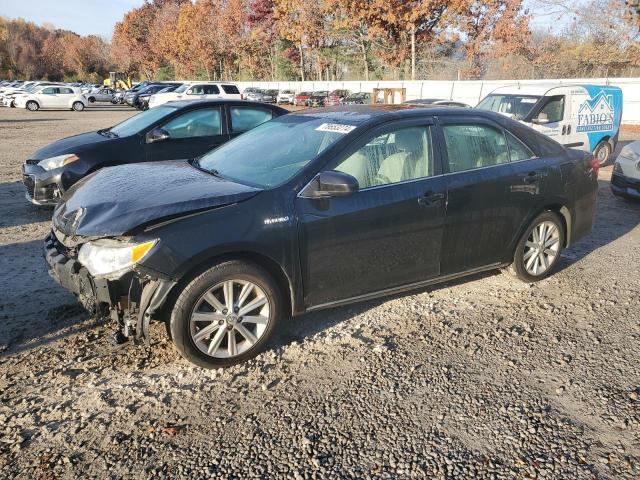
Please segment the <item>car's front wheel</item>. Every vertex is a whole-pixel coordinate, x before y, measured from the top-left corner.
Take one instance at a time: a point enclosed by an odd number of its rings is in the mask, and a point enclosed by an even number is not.
[[[26,104],[26,108],[30,111],[37,111],[39,108],[39,106],[37,102],[33,101],[28,101]]]
[[[550,211],[546,211],[535,218],[517,245],[511,270],[519,279],[529,283],[538,281],[548,276],[556,265],[560,258],[561,252],[565,242],[564,226],[558,215]]]
[[[239,261],[228,261],[214,266],[191,280],[179,294],[171,314],[170,325],[171,336],[180,354],[189,361],[204,368],[214,368],[234,365],[254,357],[262,351],[275,328],[282,311],[281,293],[271,275],[257,265]]]
[[[75,111],[79,112],[84,110],[84,104],[81,102],[74,102],[72,105],[72,109]]]

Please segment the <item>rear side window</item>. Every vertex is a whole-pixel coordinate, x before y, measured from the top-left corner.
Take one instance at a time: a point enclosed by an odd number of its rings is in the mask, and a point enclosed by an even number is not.
[[[509,151],[505,136],[501,130],[487,125],[479,124],[462,124],[458,125],[447,125],[443,127],[447,151],[450,172],[460,172],[509,162]]]
[[[162,128],[167,131],[172,139],[192,138],[217,135],[221,133],[221,121],[220,110],[217,108],[209,108],[205,109],[200,109],[187,112],[173,119],[163,126]]]
[[[248,131],[265,122],[273,118],[272,112],[264,109],[259,109],[248,107],[230,107],[231,121],[231,132],[238,133]]]
[[[74,93],[72,89],[70,88],[60,88],[60,93],[65,94],[72,94]]]
[[[531,150],[512,134],[508,132],[506,132],[508,147],[509,147],[510,159],[512,162],[530,159],[536,156]]]
[[[225,84],[221,85],[224,92],[224,93],[229,94],[240,94],[239,89],[234,85],[223,85]]]

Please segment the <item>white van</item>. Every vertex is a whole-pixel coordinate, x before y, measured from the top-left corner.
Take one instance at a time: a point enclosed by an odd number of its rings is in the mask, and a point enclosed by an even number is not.
[[[575,148],[591,152],[601,165],[606,164],[617,143],[622,114],[622,92],[618,87],[593,85],[523,84],[498,88],[485,97],[476,108],[502,113],[522,122],[552,138],[567,147]]]
[[[220,98],[237,100],[241,100],[242,96],[236,84],[223,82],[194,81],[192,82],[186,82],[173,91],[153,94],[149,100],[149,109],[170,101],[185,100],[193,100],[216,99]]]

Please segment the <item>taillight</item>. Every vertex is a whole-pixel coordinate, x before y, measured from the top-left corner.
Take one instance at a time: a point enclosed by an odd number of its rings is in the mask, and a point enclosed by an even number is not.
[[[591,163],[591,167],[592,171],[596,174],[596,177],[598,174],[600,169],[600,165],[598,161],[595,157],[592,156],[590,161]]]
[[[244,100],[244,96],[245,95],[241,94],[241,100]]]

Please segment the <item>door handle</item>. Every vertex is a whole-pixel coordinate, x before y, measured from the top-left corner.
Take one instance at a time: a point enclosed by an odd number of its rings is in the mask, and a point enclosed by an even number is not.
[[[567,132],[567,126],[565,125],[563,125],[562,130],[562,135],[565,135]]]
[[[530,184],[538,182],[540,179],[544,177],[544,175],[540,172],[531,172],[524,177],[523,176],[523,180],[525,184]]]
[[[572,127],[570,126],[572,125],[568,125],[567,128],[567,134],[571,134]]]
[[[446,194],[438,192],[430,192],[425,193],[424,195],[418,198],[418,204],[424,206],[431,205],[440,201],[444,200]]]

